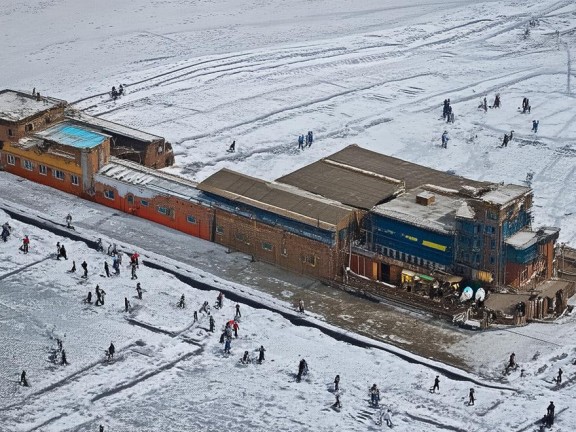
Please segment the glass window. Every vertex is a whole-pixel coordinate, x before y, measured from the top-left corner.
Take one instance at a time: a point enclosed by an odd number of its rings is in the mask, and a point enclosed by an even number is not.
[[[268,242],[262,242],[262,249],[263,249],[267,251],[271,251],[273,250],[273,246],[272,243]]]
[[[149,202],[146,200],[141,199],[140,202],[143,207],[147,207],[149,206]]]
[[[78,176],[74,175],[71,175],[71,183],[76,186],[80,185],[79,184],[79,180]]]
[[[15,165],[15,157],[12,155],[8,154],[7,157],[7,163],[10,165]]]
[[[222,226],[218,225],[216,227],[216,234],[222,235],[224,232],[224,228]]]
[[[39,165],[39,173],[42,175],[47,175],[47,167],[44,165]]]
[[[130,194],[127,196],[127,200],[128,204],[133,205],[134,203],[134,196]]]
[[[304,255],[303,258],[303,262],[306,264],[314,267],[316,264],[317,259],[315,255]]]
[[[59,170],[53,170],[53,176],[58,179],[60,180],[64,180],[65,176],[63,171]]]
[[[110,190],[105,190],[104,193],[104,195],[107,199],[114,200],[115,196],[114,191]]]
[[[197,220],[194,216],[190,215],[188,215],[187,218],[187,222],[193,224],[197,224]]]
[[[166,207],[160,206],[157,207],[158,212],[164,215],[170,215],[170,209]]]
[[[23,160],[23,167],[27,170],[32,171],[34,168],[34,166],[32,162],[27,160]]]

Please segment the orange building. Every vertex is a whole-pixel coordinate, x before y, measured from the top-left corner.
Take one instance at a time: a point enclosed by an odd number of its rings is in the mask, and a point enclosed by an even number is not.
[[[194,182],[140,165],[136,163],[112,157],[110,163],[105,166],[94,176],[95,184],[95,193],[93,200],[103,205],[147,219],[169,227],[206,240],[212,240],[213,220],[214,216],[212,208],[203,202],[201,195]]]
[[[61,122],[29,136],[24,137],[15,142],[11,141],[4,141],[0,155],[0,164],[2,169],[30,180],[50,186],[78,196],[90,196],[93,192],[93,175],[108,162],[110,153],[110,140],[108,136],[67,122]]]

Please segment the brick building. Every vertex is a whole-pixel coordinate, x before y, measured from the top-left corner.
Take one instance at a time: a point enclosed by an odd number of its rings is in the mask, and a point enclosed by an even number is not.
[[[355,209],[325,198],[311,194],[294,187],[273,182],[267,182],[225,169],[222,169],[202,182],[198,186],[210,200],[215,210],[214,229],[214,241],[228,247],[251,255],[255,258],[284,268],[320,279],[331,280],[342,274],[349,243],[349,233],[354,231],[357,215]]]

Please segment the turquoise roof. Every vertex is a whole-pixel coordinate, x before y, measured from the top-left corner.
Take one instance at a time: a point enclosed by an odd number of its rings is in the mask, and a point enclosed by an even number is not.
[[[71,146],[78,148],[93,148],[100,144],[108,138],[108,136],[83,127],[78,126],[74,124],[65,122],[56,125],[38,133],[37,135],[45,139],[61,144]]]

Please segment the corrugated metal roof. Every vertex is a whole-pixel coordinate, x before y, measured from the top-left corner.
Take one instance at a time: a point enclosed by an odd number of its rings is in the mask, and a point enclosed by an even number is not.
[[[100,144],[108,138],[108,136],[92,130],[78,126],[68,122],[62,122],[35,134],[36,136],[61,144],[79,148],[91,148]]]
[[[343,220],[349,218],[354,209],[331,200],[311,194],[293,187],[273,182],[267,182],[226,169],[222,169],[199,184],[197,189],[241,203],[272,212],[310,225],[328,229],[332,229]]]
[[[21,92],[6,89],[1,91],[0,92],[0,119],[12,122],[20,121],[33,116],[42,112],[53,108],[66,102],[61,100],[44,97],[43,96],[39,102],[34,96]]]
[[[403,187],[393,181],[400,182],[408,190],[427,184],[431,184],[450,189],[458,190],[465,186],[476,188],[482,188],[487,186],[491,183],[480,182],[449,174],[436,170],[362,148],[356,145],[350,145],[342,150],[316,162],[280,178],[276,181],[295,186],[357,208],[368,209],[391,198],[403,190]]]
[[[381,175],[348,167],[338,163],[330,163],[331,161],[325,159],[302,168],[278,179],[278,182],[294,186],[356,208],[367,209],[392,197],[403,190],[403,183],[389,179]]]
[[[196,183],[191,181],[140,165],[136,163],[112,157],[110,163],[101,168],[97,174],[126,183],[144,187],[159,193],[178,197],[184,199],[198,199],[200,192],[196,187]]]

